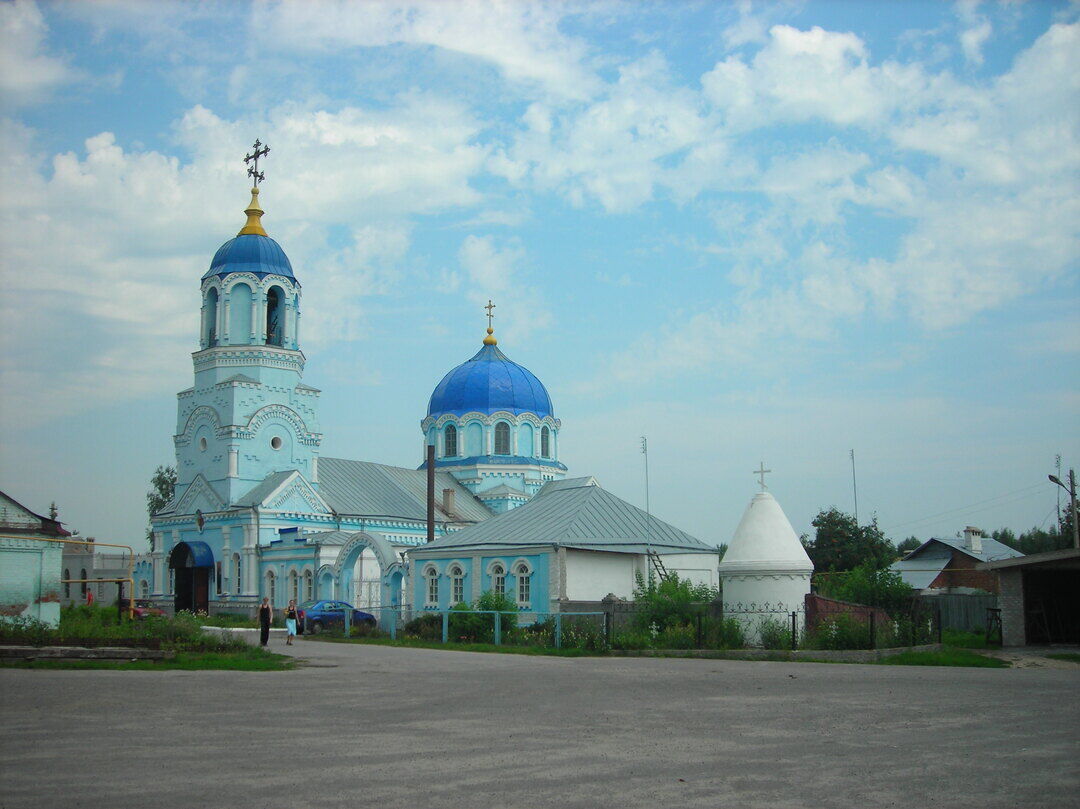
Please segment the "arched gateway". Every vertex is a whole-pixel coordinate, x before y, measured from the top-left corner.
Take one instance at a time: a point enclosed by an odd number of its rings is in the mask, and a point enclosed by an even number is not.
[[[353,577],[357,561],[365,550],[371,550],[378,564],[378,609],[372,610],[376,612],[380,625],[384,625],[391,619],[392,613],[386,607],[400,607],[404,577],[404,566],[388,541],[380,535],[368,532],[357,532],[350,535],[339,552],[331,570],[332,578],[337,598],[352,598],[354,587]],[[320,593],[320,597],[329,598],[330,594]]]
[[[183,610],[209,612],[210,574],[214,566],[213,552],[207,543],[201,541],[179,542],[169,554],[168,566],[174,572],[175,582],[175,593],[174,606],[176,611]]]

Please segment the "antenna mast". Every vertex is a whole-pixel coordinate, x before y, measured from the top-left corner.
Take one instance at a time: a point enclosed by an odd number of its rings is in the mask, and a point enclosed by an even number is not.
[[[645,530],[646,557],[648,576],[648,584],[651,590],[653,579],[653,570],[651,540],[651,518],[649,496],[648,444],[646,436],[641,436],[641,451],[644,456],[646,521]]]
[[[854,499],[854,514],[856,525],[858,525],[858,513],[857,490],[856,477],[855,456],[854,449],[850,449],[850,454],[852,470],[853,491]]]

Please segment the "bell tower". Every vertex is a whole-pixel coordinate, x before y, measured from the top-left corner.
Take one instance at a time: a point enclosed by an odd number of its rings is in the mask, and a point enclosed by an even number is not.
[[[193,353],[194,385],[178,394],[178,419],[175,437],[178,497],[188,500],[184,492],[193,485],[206,489],[204,505],[224,507],[234,503],[272,473],[297,470],[317,488],[318,478],[317,460],[321,437],[318,422],[318,390],[302,383],[305,358],[299,347],[301,286],[283,249],[263,228],[259,194],[264,175],[257,163],[270,152],[258,139],[245,159],[253,185],[244,225],[237,235],[219,248],[201,280],[202,303],[198,350]]]

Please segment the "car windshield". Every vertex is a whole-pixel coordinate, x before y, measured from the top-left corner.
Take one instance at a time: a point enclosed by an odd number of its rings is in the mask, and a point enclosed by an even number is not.
[[[311,601],[300,605],[298,609],[307,610],[311,610],[317,606],[320,602],[315,601]]]

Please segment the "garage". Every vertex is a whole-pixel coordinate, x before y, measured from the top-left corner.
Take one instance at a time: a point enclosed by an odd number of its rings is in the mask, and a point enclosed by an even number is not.
[[[1001,610],[1003,646],[1051,645],[1080,645],[1080,549],[1070,548],[1038,554],[984,563],[978,568],[998,572],[1000,586],[999,602]]]

